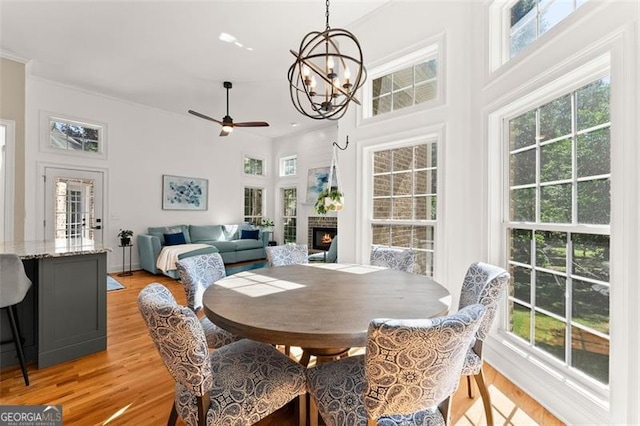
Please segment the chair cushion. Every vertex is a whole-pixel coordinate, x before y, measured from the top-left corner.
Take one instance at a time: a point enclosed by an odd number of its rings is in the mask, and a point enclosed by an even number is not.
[[[307,370],[307,388],[311,396],[316,400],[319,411],[327,425],[367,425],[367,416],[362,396],[363,396],[365,379],[364,356],[360,355],[322,364]],[[395,425],[426,425],[445,426],[445,420],[436,406],[427,410],[407,415],[381,416],[378,420],[378,425],[390,426]]]
[[[226,239],[224,237],[223,230],[221,225],[189,225],[189,231],[192,242],[217,241]]]
[[[211,407],[207,414],[207,425],[252,425],[275,411],[305,391],[305,368],[270,345],[244,339],[215,350],[211,355],[211,362],[213,373],[213,385],[210,393]],[[195,396],[179,383],[176,387],[176,409],[187,425],[197,425],[197,409]]]
[[[263,244],[262,240],[250,239],[239,239],[241,240],[236,240],[232,241],[236,244],[236,250],[246,250],[258,248],[262,248]]]
[[[220,253],[236,251],[237,247],[237,245],[236,241],[217,241],[209,243],[214,246],[218,249]]]

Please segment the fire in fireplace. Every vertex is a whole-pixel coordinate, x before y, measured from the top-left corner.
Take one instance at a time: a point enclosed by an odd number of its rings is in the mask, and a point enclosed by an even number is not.
[[[312,248],[316,250],[322,250],[327,251],[333,239],[337,233],[337,228],[313,227],[312,230]]]

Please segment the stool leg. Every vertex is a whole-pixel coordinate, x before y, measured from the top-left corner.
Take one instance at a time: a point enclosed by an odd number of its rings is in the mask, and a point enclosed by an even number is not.
[[[17,324],[17,310],[16,305],[11,305],[13,306],[8,307],[9,320],[12,332],[13,338],[15,342],[17,352],[24,379],[26,386],[29,386],[29,382],[28,373],[26,366],[26,361],[24,355],[22,343],[22,339],[19,332]]]

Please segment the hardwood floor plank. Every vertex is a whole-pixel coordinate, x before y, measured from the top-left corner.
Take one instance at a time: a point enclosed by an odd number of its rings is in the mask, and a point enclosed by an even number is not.
[[[168,287],[179,303],[186,304],[185,293],[180,283],[168,277],[152,275],[143,271],[136,271],[132,277],[114,277],[126,288],[107,293],[108,349],[102,352],[40,370],[29,364],[30,386],[25,388],[19,366],[0,369],[0,405],[62,405],[64,425],[155,425],[166,424],[173,399],[174,382],[164,366],[149,336],[137,307],[137,295],[144,286],[152,282],[158,282]],[[531,424],[558,425],[562,423],[527,395],[487,365],[485,373],[494,406],[496,424]],[[464,378],[454,398],[453,409],[453,422],[460,425],[485,425],[484,413],[476,388],[474,400],[466,397],[466,382]],[[295,426],[296,420],[294,405],[290,404],[259,423],[260,426]]]

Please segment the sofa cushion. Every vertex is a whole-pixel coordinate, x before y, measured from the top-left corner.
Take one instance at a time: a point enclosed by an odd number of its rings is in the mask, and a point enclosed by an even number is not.
[[[262,240],[252,239],[239,239],[241,240],[237,240],[231,241],[236,244],[236,250],[246,250],[258,248],[262,248],[263,244]]]
[[[232,241],[216,241],[214,242],[210,242],[210,244],[214,246],[218,249],[220,253],[236,251],[237,250],[237,246],[236,242]]]
[[[162,245],[165,245],[165,242],[163,234],[171,234],[181,232],[184,234],[186,243],[190,245],[191,241],[189,234],[189,225],[176,225],[174,226],[150,227],[148,227],[148,234],[156,236],[159,238]]]
[[[179,233],[175,233],[167,234],[168,233],[163,234],[166,246],[179,245],[187,244],[186,243],[185,235],[181,232],[177,232]]]
[[[246,230],[242,229],[240,239],[244,240],[245,239],[252,239],[257,240],[259,237],[259,230]]]
[[[221,225],[190,225],[189,230],[191,241],[194,243],[198,243],[206,241],[216,241],[225,240],[222,227]]]

